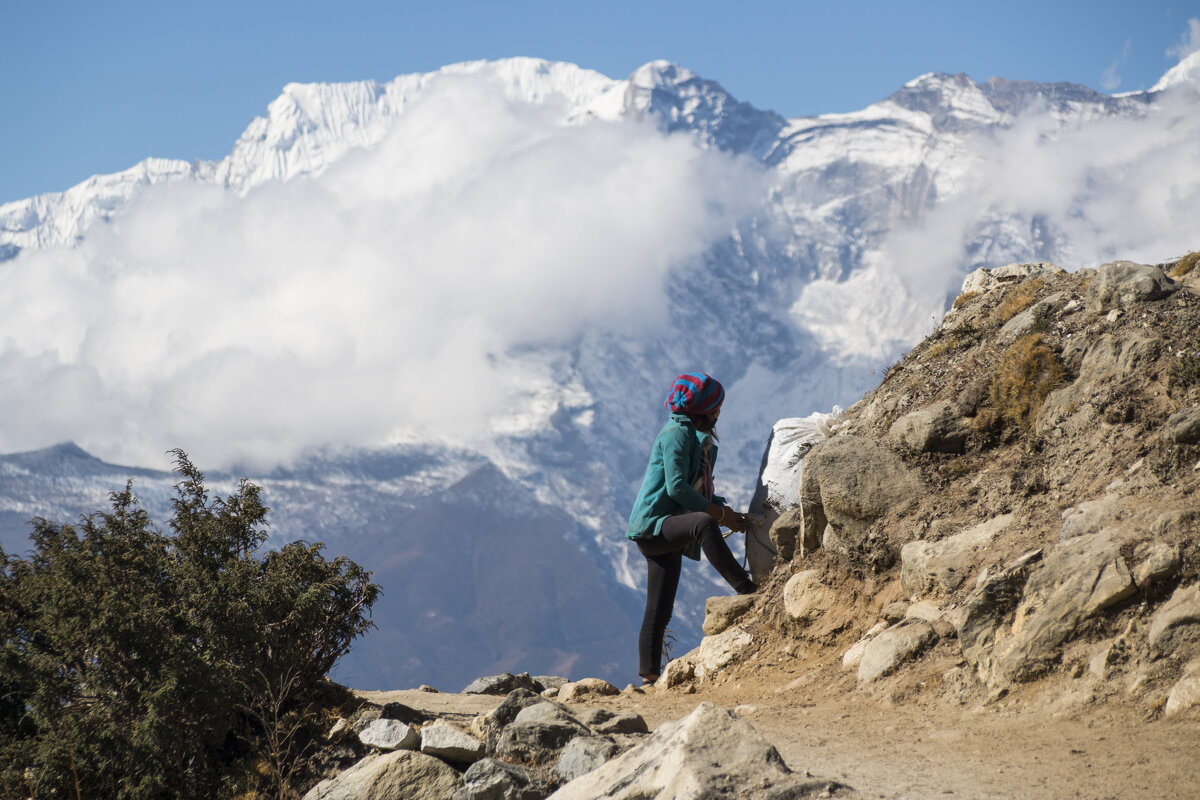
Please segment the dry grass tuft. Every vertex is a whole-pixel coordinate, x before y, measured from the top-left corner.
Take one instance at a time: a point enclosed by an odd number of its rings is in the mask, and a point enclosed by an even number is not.
[[[975,291],[968,291],[957,296],[952,303],[952,308],[957,309],[961,307],[982,294],[981,292]]]
[[[1195,251],[1188,254],[1181,258],[1168,273],[1169,277],[1176,278],[1183,277],[1195,269],[1200,260],[1200,251]]]
[[[991,385],[989,399],[996,413],[1005,420],[1026,431],[1030,429],[1041,405],[1047,395],[1062,383],[1063,377],[1062,367],[1054,350],[1045,342],[1040,334],[1031,334],[1016,341],[1001,360]]]
[[[997,312],[1000,322],[1006,322],[1031,306],[1036,302],[1039,290],[1046,284],[1043,278],[1035,278],[1023,282],[1007,293]]]

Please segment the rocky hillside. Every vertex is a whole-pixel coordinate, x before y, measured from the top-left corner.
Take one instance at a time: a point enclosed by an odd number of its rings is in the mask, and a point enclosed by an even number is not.
[[[752,600],[712,598],[702,647],[671,663],[660,685],[670,687],[809,668],[805,680],[849,692],[864,691],[962,704],[996,702],[1064,708],[1095,703],[1132,704],[1150,716],[1183,714],[1200,702],[1200,333],[1200,270],[1195,255],[1155,266],[1117,262],[1068,274],[1052,264],[1020,264],[972,273],[939,329],[886,371],[880,386],[854,405],[832,435],[808,451],[796,500],[771,526],[777,558],[763,590]]]
[[[1041,262],[973,272],[940,328],[887,371],[878,387],[850,408],[830,436],[809,449],[791,507],[771,511],[774,560],[760,569],[763,586],[756,595],[710,598],[701,646],[672,660],[649,695],[631,685],[622,692],[604,681],[506,675],[478,680],[458,695],[389,692],[434,711],[418,713],[381,695],[335,725],[330,738],[342,752],[341,765],[307,793],[308,800],[387,796],[388,786],[425,787],[423,796],[454,798],[730,797],[749,798],[888,796],[900,787],[970,797],[1059,795],[1067,785],[1087,796],[1098,785],[1120,797],[1150,787],[1156,796],[1190,796],[1194,774],[1167,776],[1162,767],[1178,757],[1164,741],[1193,735],[1200,707],[1200,253],[1155,266],[1120,262],[1071,273]],[[1037,777],[1004,776],[1000,751],[946,771],[927,764],[923,784],[889,771],[877,785],[851,785],[796,769],[795,756],[829,765],[820,747],[836,729],[887,740],[896,725],[881,729],[877,710],[863,714],[861,700],[880,702],[894,720],[905,705],[932,721],[938,758],[971,712],[1002,710],[1025,718],[1098,720],[1101,708],[1124,716],[1116,748],[1160,773],[1125,769],[1110,752],[1094,774],[1082,776],[1044,741],[1020,749],[1034,728],[984,732],[992,749],[1015,748],[1015,761]],[[812,726],[816,743],[775,747],[747,718],[757,718],[784,739]],[[1153,737],[1127,721],[1168,718],[1190,726]],[[1084,731],[1088,748],[1106,737]]]

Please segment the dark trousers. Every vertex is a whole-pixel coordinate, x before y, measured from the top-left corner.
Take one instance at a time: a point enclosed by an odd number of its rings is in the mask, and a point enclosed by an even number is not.
[[[660,535],[636,540],[637,546],[646,559],[648,572],[646,608],[639,636],[639,674],[645,676],[660,675],[664,633],[671,616],[682,567],[682,553],[698,542],[708,560],[735,590],[743,588],[750,580],[750,576],[737,561],[726,544],[716,520],[705,512],[693,512],[670,517],[662,523]]]

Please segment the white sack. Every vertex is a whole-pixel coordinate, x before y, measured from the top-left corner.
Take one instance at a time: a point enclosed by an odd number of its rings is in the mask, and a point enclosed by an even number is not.
[[[839,406],[835,406],[830,413],[813,413],[807,417],[782,419],[775,423],[766,461],[760,476],[760,483],[767,488],[766,504],[781,512],[799,506],[799,490],[804,457],[814,445],[831,436],[835,427],[845,418],[845,411]]]

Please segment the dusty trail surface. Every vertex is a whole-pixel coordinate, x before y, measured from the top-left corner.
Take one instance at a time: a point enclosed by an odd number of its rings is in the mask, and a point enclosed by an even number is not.
[[[637,711],[653,728],[686,715],[702,700],[736,709],[775,745],[791,769],[844,783],[868,798],[957,798],[975,800],[1002,798],[1121,798],[1175,798],[1191,800],[1200,796],[1200,722],[1189,720],[1145,720],[1137,712],[1108,708],[1072,716],[982,708],[953,712],[921,702],[897,706],[872,696],[796,700],[772,685],[717,686],[694,694],[663,692],[602,698],[579,705]],[[496,706],[501,698],[415,691],[358,692],[373,703],[396,702],[465,721]]]

